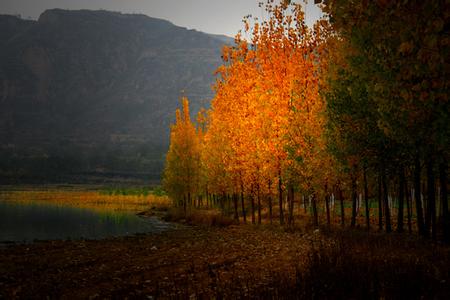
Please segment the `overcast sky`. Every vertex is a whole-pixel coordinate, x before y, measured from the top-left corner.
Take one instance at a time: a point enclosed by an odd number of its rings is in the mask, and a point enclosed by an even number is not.
[[[73,9],[101,9],[131,13],[139,13],[154,17],[165,19],[170,21],[176,25],[209,33],[222,34],[233,36],[243,27],[241,21],[243,16],[250,14],[259,18],[263,16],[262,9],[258,7],[259,0],[0,0],[0,14],[19,14],[24,18],[28,18],[37,19],[44,10],[52,8]],[[321,13],[320,9],[313,4],[314,0],[309,0],[306,9],[306,20],[309,26],[320,17]],[[302,3],[302,0],[295,0]]]

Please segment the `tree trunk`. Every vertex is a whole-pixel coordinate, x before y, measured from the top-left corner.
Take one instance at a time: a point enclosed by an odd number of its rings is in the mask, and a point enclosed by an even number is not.
[[[278,188],[279,192],[279,211],[280,225],[283,225],[284,223],[283,205],[283,196],[282,185],[281,176],[279,176]]]
[[[377,194],[378,200],[378,219],[379,231],[382,231],[383,229],[383,217],[382,198],[382,185],[381,174],[379,174],[378,179],[378,196]]]
[[[326,214],[327,222],[327,226],[330,227],[331,222],[330,213],[329,200],[329,196],[327,188],[327,184],[325,184],[325,200]]]
[[[352,206],[352,212],[351,223],[351,227],[355,227],[356,223],[356,217],[357,211],[356,213],[357,195],[356,178],[355,174],[353,174],[351,180],[351,188]]]
[[[291,188],[292,188],[292,192],[291,205],[291,225],[293,226],[295,221],[294,218],[294,211],[295,197],[295,193],[293,185]]]
[[[258,224],[261,224],[261,205],[260,192],[260,188],[258,184],[257,191],[257,197],[258,213]]]
[[[440,164],[439,168],[440,192],[441,199],[443,212],[442,212],[443,234],[443,238],[445,242],[450,242],[450,223],[448,207],[448,201],[447,196],[448,198],[447,183],[447,164],[445,160],[443,160]]]
[[[338,192],[340,204],[341,214],[341,226],[344,227],[345,225],[345,215],[344,200],[342,188],[339,185],[338,190],[339,188]]]
[[[319,225],[318,215],[316,201],[316,197],[315,193],[313,193],[312,198],[313,217],[314,226],[317,228]]]
[[[366,222],[366,226],[368,231],[370,231],[370,217],[369,198],[368,192],[367,173],[367,169],[368,168],[364,167],[363,172],[363,176],[364,194],[365,210]]]
[[[188,192],[188,204],[190,209],[192,207],[192,203],[191,194],[192,193]]]
[[[294,199],[294,189],[292,185],[289,186],[288,195],[288,204],[289,216],[288,220],[289,226],[292,226],[293,224],[293,217]]]
[[[255,211],[255,207],[253,191],[251,191],[250,196],[251,202],[251,206],[252,220],[252,224],[256,224]]]
[[[427,211],[428,219],[427,233],[430,231],[428,231],[431,227],[432,240],[436,240],[436,212],[435,181],[433,169],[433,159],[429,158],[427,162],[427,201],[428,199]]]
[[[246,221],[246,215],[245,204],[244,191],[242,183],[241,185],[241,204],[242,208],[243,222],[245,225]]]
[[[404,202],[405,182],[405,177],[404,170],[403,166],[400,166],[399,171],[399,189],[398,200],[399,200],[398,204],[397,225],[397,232],[403,232],[403,218]]]
[[[302,195],[303,200],[304,212],[306,215],[307,213],[307,201],[305,195]]]
[[[221,211],[224,216],[225,212],[225,204],[227,203],[225,203],[227,199],[227,194],[226,196],[225,192],[222,192],[222,197],[220,199],[220,203]]]
[[[269,179],[268,187],[269,192],[268,196],[269,212],[269,217],[270,223],[272,226],[273,220],[272,203],[271,190],[271,182]]]
[[[233,194],[232,198],[233,196],[234,210],[234,218],[237,222],[238,223],[239,223],[238,206],[238,197],[236,193],[233,193]]]
[[[417,223],[418,229],[420,235],[425,236],[425,229],[424,225],[423,214],[421,198],[421,170],[420,161],[418,157],[415,158],[414,177],[414,195],[416,206]]]
[[[386,232],[389,233],[392,231],[391,225],[390,214],[389,202],[388,195],[388,188],[386,175],[386,171],[383,167],[382,176],[383,196],[384,207],[385,215]]]
[[[411,233],[412,233],[412,221],[411,223],[412,209],[411,196],[410,191],[408,187],[408,183],[405,181],[405,197],[407,209],[407,218],[408,232]]]

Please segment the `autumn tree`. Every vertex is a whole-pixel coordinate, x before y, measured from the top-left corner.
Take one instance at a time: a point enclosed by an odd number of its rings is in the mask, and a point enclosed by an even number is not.
[[[170,146],[166,157],[166,161],[163,178],[163,184],[168,193],[177,205],[183,205],[186,210],[186,205],[191,205],[194,194],[199,192],[200,174],[200,140],[195,125],[191,122],[189,108],[189,102],[187,98],[183,97],[182,102],[182,111],[176,109],[176,122],[171,126],[170,139]]]
[[[428,235],[430,230],[434,238],[437,232],[436,223],[436,191],[435,186],[436,162],[445,166],[448,159],[448,139],[450,131],[448,127],[448,69],[449,45],[445,25],[449,20],[449,5],[444,1],[399,1],[349,1],[336,0],[327,2],[325,9],[330,15],[335,30],[340,39],[349,45],[350,52],[345,59],[348,73],[362,83],[373,106],[370,110],[375,114],[377,131],[381,132],[389,147],[382,151],[376,159],[382,162],[381,175],[383,198],[387,198],[386,192],[389,177],[399,177],[399,210],[403,212],[403,188],[407,183],[404,178],[406,169],[410,167],[414,169],[414,190],[418,229],[421,234]],[[426,194],[427,211],[423,214],[420,196],[426,192],[421,189],[422,170],[425,165],[427,175]],[[440,185],[445,191],[447,183],[442,180],[446,177],[447,167],[442,167],[443,172]],[[448,208],[444,208],[443,213],[444,224],[448,224]],[[401,212],[398,220],[400,231],[403,221]],[[447,206],[448,201],[446,197],[441,199],[443,206]]]

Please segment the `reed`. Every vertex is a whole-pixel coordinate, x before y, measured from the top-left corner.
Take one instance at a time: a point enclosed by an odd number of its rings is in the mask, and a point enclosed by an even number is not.
[[[139,212],[147,210],[151,208],[157,208],[161,209],[170,206],[170,202],[167,196],[160,196],[149,193],[106,193],[102,191],[65,190],[51,189],[49,190],[36,190],[14,191],[6,191],[0,192],[0,199],[7,201],[14,201],[26,203],[33,202],[41,202],[50,203],[56,205],[67,205],[75,207],[86,208],[98,210],[121,211]]]

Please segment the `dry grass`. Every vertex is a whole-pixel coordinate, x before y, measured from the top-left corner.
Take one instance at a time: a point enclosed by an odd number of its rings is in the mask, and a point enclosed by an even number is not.
[[[151,208],[162,208],[170,206],[170,202],[167,196],[156,196],[152,194],[144,195],[125,195],[107,194],[96,191],[68,190],[58,190],[36,190],[14,191],[6,191],[0,192],[0,199],[8,201],[31,202],[45,202],[57,205],[69,205],[74,207],[87,208],[97,210],[122,211],[128,211],[137,212],[147,210]]]
[[[188,209],[185,213],[182,208],[176,207],[171,207],[167,212],[164,218],[166,221],[175,222],[182,222],[193,225],[200,225],[211,226],[226,227],[236,223],[233,219],[223,214],[220,210],[216,209]]]
[[[355,231],[348,230],[344,231],[331,232],[322,236],[323,238],[311,244],[311,249],[306,258],[297,265],[295,277],[289,277],[282,274],[275,274],[269,287],[260,289],[257,293],[255,298],[289,299],[449,299],[450,293],[449,248],[408,237],[391,235],[369,235]]]

